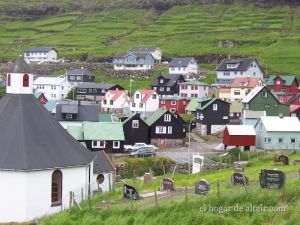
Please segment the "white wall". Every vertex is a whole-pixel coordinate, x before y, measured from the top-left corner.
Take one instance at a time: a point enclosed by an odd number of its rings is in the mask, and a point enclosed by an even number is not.
[[[0,171],[0,180],[1,178],[0,193],[1,200],[0,203],[0,222],[20,222],[32,220],[32,219],[57,212],[61,210],[69,207],[69,192],[74,190],[77,201],[80,201],[81,188],[84,188],[84,195],[86,195],[88,186],[87,182],[88,178],[88,171],[87,167],[77,167],[75,168],[65,168],[61,170],[63,178],[62,187],[62,206],[51,207],[51,184],[53,169],[49,170],[26,172],[4,171]],[[90,173],[93,173],[92,168]]]
[[[112,173],[102,173],[104,176],[104,182],[101,184],[99,184],[99,188],[101,188],[103,192],[107,192],[111,190],[112,190],[113,186],[114,178]],[[98,190],[97,178],[98,174],[93,174],[92,182],[93,186],[92,184],[92,189],[96,191],[97,190]]]
[[[179,85],[179,95],[183,97],[196,97],[191,94],[197,95],[197,98],[203,98],[208,96],[209,86],[199,85],[191,85],[183,84],[181,85]],[[197,86],[197,90],[192,90],[191,86]],[[187,89],[182,89],[182,85],[187,86]]]
[[[18,73],[8,73],[11,77],[11,85],[9,86],[5,85],[7,86],[6,92],[8,93],[21,94],[32,94],[33,92],[33,76],[32,74],[28,74],[29,78],[29,87],[23,87],[23,78],[24,74]]]
[[[24,59],[27,63],[36,62],[34,63],[51,62],[56,62],[57,60],[57,52],[55,50],[51,50],[48,52],[29,52],[29,54],[28,56],[26,52],[24,54]]]
[[[138,65],[135,67],[127,67],[123,65],[117,66],[118,65],[114,65],[114,70],[130,70],[134,71],[143,70],[149,70],[153,68],[153,66],[149,65]]]
[[[197,64],[194,60],[190,62],[187,67],[169,67],[169,74],[182,74],[184,75],[192,73],[197,74],[198,72],[198,66]]]
[[[136,112],[141,113],[141,116],[144,117],[150,113],[151,113],[158,109],[159,107],[159,97],[157,93],[155,92],[152,93],[156,95],[156,99],[152,99],[152,95],[146,102],[143,103],[143,107],[140,107],[139,105],[141,101],[144,97],[141,92],[137,91],[134,94],[134,98],[133,102],[130,103],[130,109],[132,112]],[[136,95],[137,94],[139,94],[139,98],[137,100]],[[132,103],[135,103],[135,107],[132,106]]]

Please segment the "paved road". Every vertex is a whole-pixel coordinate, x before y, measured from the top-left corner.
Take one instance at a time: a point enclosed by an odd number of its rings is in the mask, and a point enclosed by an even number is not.
[[[196,142],[191,142],[190,147],[190,152],[189,156],[190,158],[190,162],[192,162],[192,159],[193,153],[198,153],[204,156],[209,156],[225,154],[223,150],[215,150],[215,148],[221,143],[219,142],[212,142],[214,143],[206,142],[200,142],[202,143]],[[173,148],[161,149],[156,151],[157,156],[169,157],[170,158],[175,161],[181,163],[186,163],[188,158],[187,156],[188,154],[188,148],[186,147],[171,147]]]

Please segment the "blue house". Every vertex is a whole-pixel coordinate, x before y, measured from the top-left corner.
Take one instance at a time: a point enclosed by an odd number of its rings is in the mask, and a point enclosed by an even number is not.
[[[113,59],[114,70],[148,70],[153,69],[155,62],[155,60],[152,54],[148,53],[123,53],[116,55]]]
[[[268,150],[294,150],[300,148],[300,123],[297,117],[285,117],[281,116],[262,116],[258,121],[255,126],[255,130],[257,135],[256,140],[256,147],[261,149]]]

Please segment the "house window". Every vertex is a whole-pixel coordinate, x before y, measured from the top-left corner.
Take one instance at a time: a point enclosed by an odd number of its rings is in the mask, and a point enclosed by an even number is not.
[[[93,93],[97,93],[97,89],[93,89]]]
[[[120,148],[120,141],[113,141],[113,148],[116,149]]]
[[[164,80],[162,79],[160,79],[160,83],[163,84],[164,82]]]
[[[279,96],[279,101],[282,102],[283,102],[283,98],[284,100],[283,96]]]
[[[170,91],[170,87],[168,87],[167,86],[166,91]]]
[[[286,92],[286,89],[284,87],[282,90],[281,88],[281,92]]]
[[[262,125],[263,124],[259,123],[259,131],[262,131]]]
[[[271,143],[271,138],[267,137],[265,137],[264,140],[265,143]]]
[[[98,184],[102,184],[104,182],[104,178],[105,179],[103,174],[98,174],[96,178],[97,185]]]
[[[132,107],[135,107],[137,105],[134,103],[132,103]]]
[[[283,138],[281,137],[278,138],[278,143],[283,143]]]
[[[265,91],[264,90],[261,94],[261,95],[263,98],[267,98],[268,97],[268,93]]]
[[[153,94],[152,97],[152,99],[156,99],[157,98],[156,94]]]
[[[166,134],[166,126],[156,126],[156,134]]]
[[[62,204],[62,172],[59,170],[55,170],[52,174],[51,194],[51,206],[58,206]]]
[[[249,104],[247,102],[245,105],[245,109],[249,109]]]
[[[172,134],[172,126],[168,126],[168,134]]]
[[[159,91],[164,91],[164,87],[160,87]]]
[[[280,80],[277,80],[276,83],[278,85],[280,85],[281,81],[280,83]]]
[[[234,90],[234,95],[240,95],[240,90]]]
[[[75,80],[75,76],[70,76],[70,80]]]
[[[171,101],[171,105],[176,105],[176,101],[172,100],[174,101]]]
[[[213,104],[213,110],[216,111],[217,111],[218,105],[217,104]]]
[[[110,105],[113,105],[113,101],[111,99],[110,101]]]
[[[106,144],[105,141],[92,141],[92,148],[105,148]]]
[[[223,116],[223,119],[226,120],[228,119],[228,116]]]
[[[156,92],[157,88],[158,87],[153,87],[153,91],[154,89]]]
[[[77,76],[77,80],[81,80],[81,77],[79,76]]]
[[[103,100],[103,104],[106,105],[107,104],[107,100]]]
[[[165,100],[161,100],[161,104],[165,104]]]
[[[290,141],[292,143],[296,143],[296,138],[291,138]]]
[[[139,128],[139,120],[132,120],[132,128]]]
[[[23,87],[29,87],[29,78],[28,74],[25,74],[23,77]]]
[[[92,89],[88,89],[88,92],[91,93],[94,91]]]
[[[11,86],[11,76],[12,75],[8,74],[7,81],[7,86]]]
[[[139,94],[136,94],[136,98],[139,99]]]
[[[72,119],[72,114],[66,114],[66,119]]]
[[[169,114],[165,114],[164,117],[164,121],[167,122],[171,122],[171,115]]]
[[[143,103],[139,103],[139,107],[142,108],[143,108]]]

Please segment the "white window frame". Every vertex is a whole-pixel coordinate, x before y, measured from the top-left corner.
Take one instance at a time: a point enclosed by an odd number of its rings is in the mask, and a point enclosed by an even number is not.
[[[176,105],[176,101],[174,100],[172,100],[171,103],[171,105]]]
[[[170,91],[170,87],[166,87],[166,91]]]
[[[161,104],[165,104],[165,100],[161,100]]]
[[[158,134],[166,134],[167,129],[166,126],[156,126],[156,128],[155,133]]]
[[[120,141],[113,141],[113,149],[117,149],[120,148]],[[116,146],[116,144],[117,144],[117,145]]]
[[[290,143],[295,144],[296,142],[296,138],[290,138]],[[295,141],[292,141],[293,140]]]
[[[282,137],[278,137],[278,143],[284,143],[284,138]]]
[[[165,114],[164,117],[164,122],[171,122],[171,115],[169,114]]]
[[[270,137],[264,137],[264,143],[271,143],[272,142],[272,138]]]
[[[72,119],[73,117],[73,115],[69,113],[67,114],[66,115],[66,119]]]
[[[139,120],[132,120],[132,128],[139,128]]]
[[[172,134],[172,126],[168,126],[168,134]]]
[[[217,111],[218,109],[218,105],[217,104],[213,104],[213,111]]]

